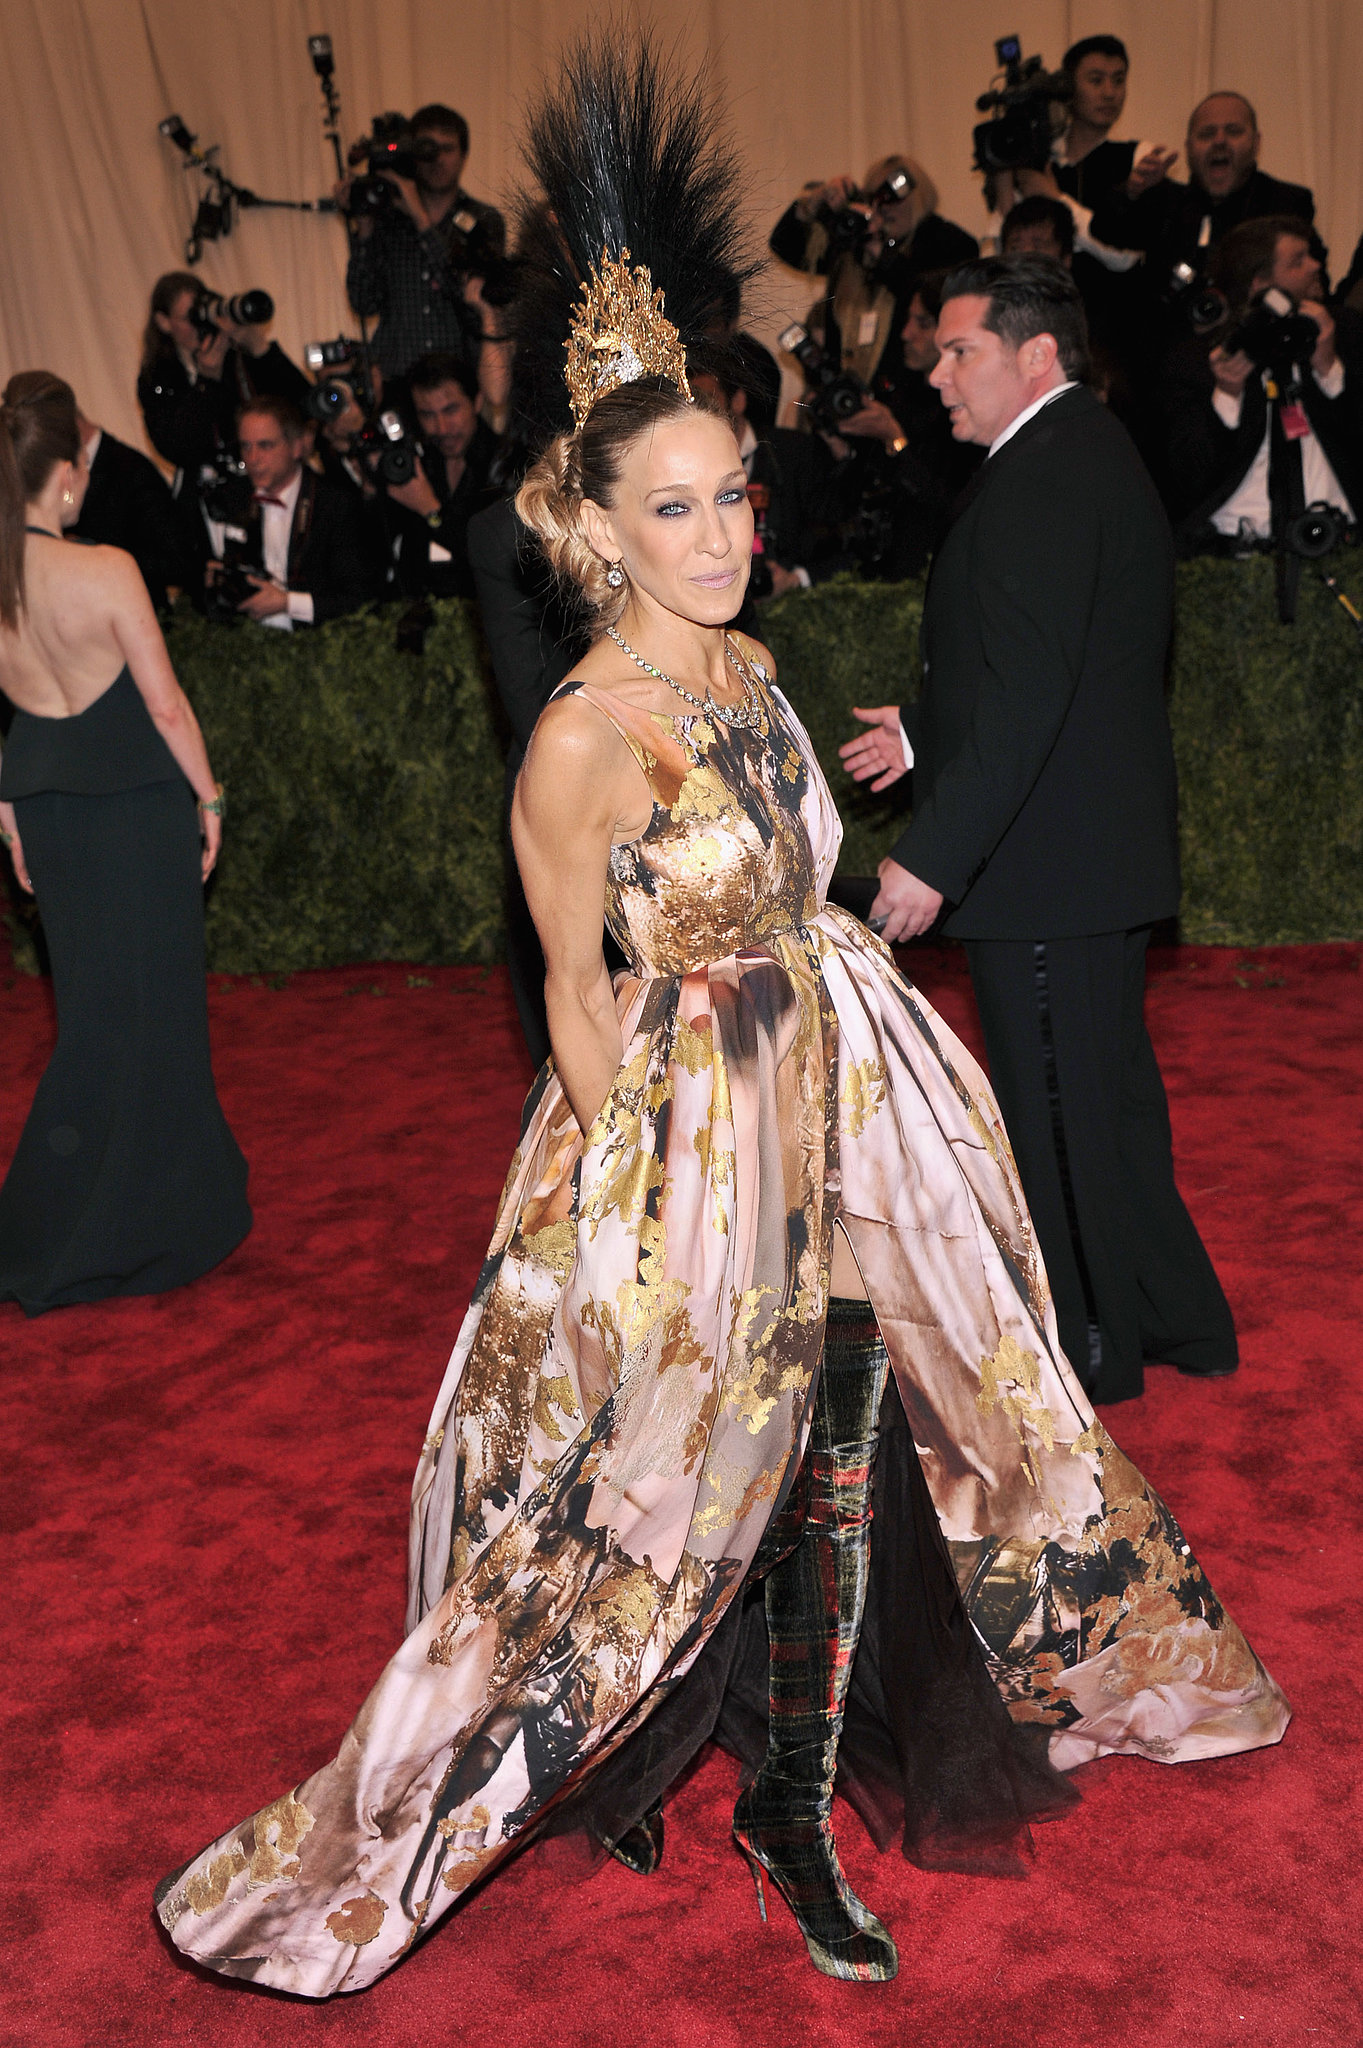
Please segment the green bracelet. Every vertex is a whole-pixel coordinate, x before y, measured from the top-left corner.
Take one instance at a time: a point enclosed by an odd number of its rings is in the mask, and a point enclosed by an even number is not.
[[[7,849],[13,845],[14,841],[14,835],[2,827],[0,827],[0,845],[2,845]]]
[[[198,800],[198,807],[201,812],[215,816],[221,820],[225,814],[225,802],[223,785],[218,782],[215,786],[215,797],[210,800]]]

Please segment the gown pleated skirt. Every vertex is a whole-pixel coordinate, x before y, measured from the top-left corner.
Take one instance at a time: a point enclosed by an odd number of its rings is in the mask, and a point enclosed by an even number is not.
[[[219,1107],[210,1062],[199,831],[194,795],[178,772],[175,779],[97,794],[51,789],[16,799],[16,813],[50,955],[59,1034],[0,1194],[0,1299],[15,1299],[30,1316],[67,1304],[161,1292],[197,1278],[225,1258],[250,1230],[246,1164]]]

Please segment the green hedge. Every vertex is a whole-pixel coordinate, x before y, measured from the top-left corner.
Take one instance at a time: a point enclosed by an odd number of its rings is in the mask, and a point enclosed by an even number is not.
[[[215,970],[266,973],[374,959],[490,961],[500,950],[502,749],[475,616],[455,602],[440,606],[421,657],[396,651],[392,615],[366,614],[292,637],[249,627],[223,630],[181,613],[167,631],[173,661],[200,718],[231,804],[223,855],[208,901],[209,959]],[[1276,624],[1271,563],[1202,561],[1180,567],[1171,703],[1180,772],[1185,889],[1182,931],[1190,940],[1242,944],[1363,937],[1363,657],[1348,619],[1313,577],[1304,578],[1297,626]],[[846,820],[843,871],[869,874],[894,837],[903,799],[867,797],[841,773],[835,749],[851,728],[850,706],[897,700],[916,692],[921,587],[834,583],[771,604],[763,618],[784,686],[809,726]],[[31,930],[16,926],[16,964],[37,964]],[[1363,563],[1349,556],[1340,578],[1355,596],[1363,595]]]

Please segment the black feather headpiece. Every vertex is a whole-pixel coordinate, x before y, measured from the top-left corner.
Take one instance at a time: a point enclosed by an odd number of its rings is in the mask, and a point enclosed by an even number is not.
[[[647,271],[688,364],[698,369],[721,350],[715,336],[735,317],[741,290],[758,266],[746,260],[737,208],[740,167],[702,78],[687,77],[660,56],[654,44],[618,32],[582,41],[566,54],[560,75],[531,112],[523,154],[541,191],[522,200],[519,218],[519,283],[512,323],[516,346],[512,405],[521,431],[533,445],[573,426],[565,375],[565,345],[584,304],[583,288],[601,273],[603,258]]]

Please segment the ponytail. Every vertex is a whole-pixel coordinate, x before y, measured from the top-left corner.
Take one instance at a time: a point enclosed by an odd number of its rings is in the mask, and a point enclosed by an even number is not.
[[[31,371],[15,374],[6,385],[0,407],[0,628],[16,631],[24,605],[24,563],[26,506],[43,491],[57,463],[79,459],[80,439],[75,398],[70,386],[50,372]]]
[[[24,602],[25,495],[10,425],[10,408],[0,405],[0,628],[11,632],[17,629]]]

